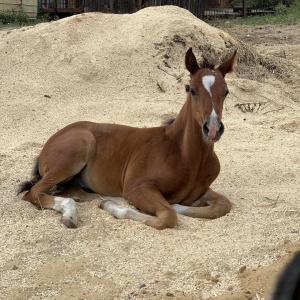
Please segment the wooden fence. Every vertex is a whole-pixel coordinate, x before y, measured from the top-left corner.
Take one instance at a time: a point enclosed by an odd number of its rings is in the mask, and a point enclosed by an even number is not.
[[[245,16],[249,15],[270,13],[274,12],[274,2],[276,5],[276,0],[85,0],[85,11],[97,11],[119,13],[132,13],[143,7],[152,6],[175,5],[187,9],[196,16],[202,19],[209,18]]]
[[[196,16],[202,19],[209,18],[220,18],[243,16],[259,14],[273,13],[275,8],[276,0],[148,0],[148,6],[171,5],[175,5],[186,9],[193,13]]]
[[[9,12],[18,12],[19,10],[23,10],[28,16],[30,18],[34,19],[37,17],[38,9],[38,5],[36,0],[0,0],[0,11]]]
[[[39,2],[39,6],[40,12],[46,12],[62,17],[76,13],[96,11],[115,13],[133,13],[138,10],[148,6],[152,6],[175,5],[187,9],[197,17],[201,19],[214,18],[224,18],[257,14],[264,14],[274,12],[274,3],[280,0],[35,0]]]

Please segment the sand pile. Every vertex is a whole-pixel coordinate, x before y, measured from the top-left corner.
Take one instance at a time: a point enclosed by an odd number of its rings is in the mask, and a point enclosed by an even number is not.
[[[82,14],[50,23],[0,33],[0,91],[2,136],[0,146],[1,226],[0,237],[2,241],[0,252],[2,299],[166,299],[172,297],[176,299],[205,299],[238,287],[237,273],[242,266],[249,268],[267,265],[285,253],[284,244],[299,243],[299,206],[296,200],[299,194],[299,105],[293,101],[284,82],[257,61],[243,59],[250,53],[265,58],[248,49],[223,31],[211,27],[183,9],[168,6],[145,9],[131,15],[113,15],[97,13]],[[203,53],[217,64],[235,48],[240,49],[240,63],[237,74],[228,76],[227,82],[231,93],[226,103],[224,118],[226,133],[216,147],[223,171],[213,187],[229,197],[235,206],[227,217],[212,221],[198,220],[180,216],[178,228],[161,232],[132,221],[115,219],[97,207],[97,201],[78,205],[79,229],[67,230],[60,227],[58,213],[51,211],[38,211],[31,205],[20,200],[15,194],[16,185],[29,176],[33,159],[39,152],[43,144],[55,131],[69,123],[80,120],[120,123],[139,126],[158,126],[164,117],[177,113],[185,100],[184,84],[188,83],[188,73],[184,67],[184,54],[191,46],[200,62]],[[256,76],[248,76],[246,71],[246,64],[257,70]]]

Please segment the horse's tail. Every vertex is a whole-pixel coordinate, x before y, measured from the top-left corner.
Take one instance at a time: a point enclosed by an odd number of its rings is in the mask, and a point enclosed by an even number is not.
[[[17,192],[18,196],[21,192],[22,193],[26,191],[29,191],[36,183],[40,181],[42,177],[40,176],[38,168],[38,157],[37,157],[32,171],[32,175],[31,180],[22,182],[19,186]]]

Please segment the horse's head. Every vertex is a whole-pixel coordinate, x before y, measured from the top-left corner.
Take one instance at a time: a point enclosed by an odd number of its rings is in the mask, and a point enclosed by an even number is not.
[[[223,105],[225,98],[229,92],[224,78],[226,74],[233,71],[236,54],[236,50],[230,59],[224,61],[217,69],[205,62],[202,66],[199,66],[191,47],[186,54],[185,61],[186,67],[190,73],[191,80],[188,90],[192,99],[193,110],[194,118],[200,126],[205,140],[213,142],[219,140],[224,131],[224,126],[221,121],[222,115]]]

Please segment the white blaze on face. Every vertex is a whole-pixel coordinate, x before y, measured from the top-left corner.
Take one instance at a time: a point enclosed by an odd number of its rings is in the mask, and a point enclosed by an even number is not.
[[[202,83],[203,85],[210,95],[212,98],[211,88],[215,82],[215,76],[211,75],[207,75],[202,77]]]
[[[208,130],[209,128],[208,136],[212,138],[214,138],[215,137],[217,132],[219,129],[218,117],[215,111],[214,107],[212,107],[212,111],[208,121]],[[215,76],[211,75],[207,75],[202,77],[202,82],[204,87],[210,95],[212,99],[212,95],[211,88],[215,82]]]
[[[210,120],[215,121],[213,120],[217,120],[218,117],[214,109],[214,107],[210,116]]]
[[[208,126],[209,130],[208,135],[209,137],[214,138],[216,135],[217,131],[218,131],[220,126],[218,121],[218,117],[214,109],[213,109],[211,114],[209,118]]]

